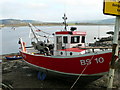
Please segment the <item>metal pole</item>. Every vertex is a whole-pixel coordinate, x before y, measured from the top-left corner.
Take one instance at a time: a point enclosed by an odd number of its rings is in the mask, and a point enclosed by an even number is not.
[[[24,51],[25,51],[22,39],[23,38],[19,38],[19,40],[21,44],[21,50]]]
[[[33,33],[34,37],[37,41],[38,44],[39,41],[33,29],[32,28],[32,24],[28,23],[30,24],[28,24],[31,29],[32,33]]]
[[[64,20],[64,22],[63,22],[65,26],[64,29],[66,32],[67,30],[67,24],[66,20],[67,20],[66,14],[64,14],[64,17],[62,17]]]
[[[116,16],[115,28],[114,33],[113,41],[112,52],[112,59],[110,65],[109,75],[108,80],[108,84],[107,88],[113,88],[113,82],[115,69],[115,65],[116,61],[118,58],[118,40],[119,36],[120,24],[120,16]]]

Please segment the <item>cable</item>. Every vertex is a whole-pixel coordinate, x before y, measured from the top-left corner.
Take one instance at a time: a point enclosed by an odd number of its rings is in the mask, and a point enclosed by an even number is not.
[[[71,90],[77,82],[84,72],[88,66],[89,64],[88,63],[91,62],[91,61],[93,58],[95,54],[92,56],[92,57],[85,67],[81,73],[78,77],[73,84],[70,89]]]

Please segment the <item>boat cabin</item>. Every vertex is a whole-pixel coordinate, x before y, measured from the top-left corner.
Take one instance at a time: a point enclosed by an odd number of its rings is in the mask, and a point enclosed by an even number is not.
[[[80,52],[81,51],[77,48],[75,47],[85,47],[85,40],[86,32],[76,31],[72,30],[70,31],[63,31],[57,32],[55,33],[55,37],[54,41],[55,39],[54,48],[54,55],[61,55],[66,56],[65,54],[67,51],[67,54],[68,52],[67,56],[70,55],[75,55],[73,53],[71,54],[68,53],[75,52],[76,54],[76,52]]]

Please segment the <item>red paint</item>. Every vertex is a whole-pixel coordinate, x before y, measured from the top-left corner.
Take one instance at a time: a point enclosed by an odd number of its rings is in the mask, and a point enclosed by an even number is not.
[[[86,33],[87,32],[76,31],[71,32],[74,34],[72,35],[84,35],[85,37]]]
[[[61,32],[56,32],[56,34],[66,34],[77,35],[81,35],[85,36],[86,34],[86,32],[76,31],[59,31]]]
[[[71,33],[72,35],[71,31],[62,31],[60,32],[56,32],[56,34],[70,34]]]
[[[48,69],[57,71],[71,74],[81,74],[81,73],[86,66],[87,65],[81,65],[80,60],[85,60],[92,59],[91,62],[91,64],[87,66],[86,70],[82,73],[84,74],[88,74],[88,75],[92,74],[96,74],[106,72],[109,70],[109,64],[111,59],[112,53],[110,52],[111,53],[107,53],[96,55],[92,56],[94,55],[81,57],[64,58],[54,58],[50,57],[38,56],[28,54],[21,52],[22,55],[24,59],[25,60],[30,63],[34,65]],[[100,57],[104,58],[104,62],[102,63],[98,63],[96,62],[97,58],[101,58]],[[102,62],[102,59],[100,59],[100,62]]]
[[[42,30],[38,29],[34,31],[39,32]]]
[[[58,50],[60,51],[65,51],[76,52],[80,52],[85,51],[85,49],[73,48],[69,48],[65,49]]]

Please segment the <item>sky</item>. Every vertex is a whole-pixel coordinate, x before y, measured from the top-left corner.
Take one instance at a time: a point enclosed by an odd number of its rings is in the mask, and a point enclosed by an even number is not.
[[[68,21],[81,21],[98,20],[112,18],[114,18],[114,16],[104,15],[103,12],[103,0],[1,0],[0,3],[0,19],[16,19],[27,20],[27,19],[40,21],[53,22],[58,22],[62,21],[62,18],[64,14],[65,12],[68,18]]]

